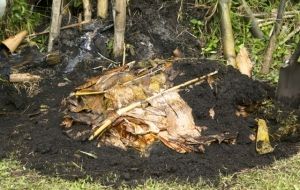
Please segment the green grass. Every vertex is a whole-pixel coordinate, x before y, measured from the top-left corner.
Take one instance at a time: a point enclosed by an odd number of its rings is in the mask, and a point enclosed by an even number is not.
[[[138,190],[149,189],[203,189],[260,189],[264,190],[269,189],[276,189],[280,190],[289,189],[293,189],[297,190],[300,189],[300,153],[299,153],[290,158],[277,161],[275,161],[272,165],[261,168],[256,168],[225,176],[221,176],[221,179],[219,183],[214,185],[210,182],[199,179],[199,183],[194,183],[174,181],[161,181],[150,179],[147,180],[142,184],[134,188]],[[22,166],[18,161],[11,159],[5,159],[0,161],[0,189],[10,189],[14,190],[21,189],[41,189],[45,190],[60,189],[76,190],[83,189],[114,189],[111,187],[102,185],[101,183],[96,181],[92,182],[91,177],[84,180],[70,181],[55,177],[44,176],[35,171],[27,169],[26,166]],[[119,189],[131,189],[124,184]],[[113,181],[113,178],[105,176],[106,181],[109,179]]]

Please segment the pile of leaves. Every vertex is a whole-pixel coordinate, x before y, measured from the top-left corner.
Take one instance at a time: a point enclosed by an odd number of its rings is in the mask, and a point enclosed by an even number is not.
[[[160,141],[168,147],[180,153],[194,152],[204,152],[204,145],[208,145],[214,142],[222,142],[235,143],[236,134],[225,133],[206,136],[201,135],[202,127],[196,126],[192,114],[192,110],[180,96],[176,90],[162,93],[172,86],[171,80],[178,74],[172,68],[172,63],[159,60],[149,62],[148,66],[134,67],[124,66],[108,72],[102,75],[90,79],[84,84],[76,88],[64,102],[66,107],[64,120],[62,125],[67,135],[73,139],[78,140],[91,140],[95,137],[98,146],[113,146],[126,150],[129,146],[145,153],[154,142]],[[205,81],[213,88],[214,84],[213,78],[209,78]],[[107,123],[108,120],[110,124],[98,133],[96,131]],[[140,106],[131,106],[136,103]],[[156,96],[150,100],[149,97]]]

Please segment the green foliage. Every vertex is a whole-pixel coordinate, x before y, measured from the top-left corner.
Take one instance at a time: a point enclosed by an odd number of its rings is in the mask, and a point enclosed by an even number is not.
[[[250,22],[244,17],[245,13],[239,1],[232,1],[231,10],[231,19],[235,40],[235,45],[237,54],[241,46],[246,47],[250,53],[251,59],[254,64],[253,74],[255,78],[266,80],[272,83],[276,83],[278,80],[279,69],[289,57],[295,49],[296,45],[300,40],[300,35],[295,35],[289,40],[284,43],[283,42],[287,35],[293,31],[299,24],[300,20],[300,4],[287,2],[286,11],[298,11],[292,19],[285,19],[284,22],[282,31],[278,39],[277,48],[274,52],[273,57],[273,62],[270,74],[266,75],[262,75],[259,73],[264,56],[265,50],[267,47],[268,39],[273,27],[273,23],[260,27],[265,36],[265,39],[257,39],[252,36],[250,26]],[[220,20],[217,10],[213,17],[205,27],[202,21],[190,17],[191,32],[201,40],[203,45],[202,50],[203,56],[207,57],[214,56],[216,53],[222,60],[222,48],[221,39]],[[266,14],[265,18],[261,18],[263,23],[265,23],[267,19],[272,17],[271,15],[272,11],[277,10],[279,1],[274,3],[267,0],[254,0],[252,1],[247,1],[253,12],[258,13]],[[214,6],[217,1],[206,1],[206,3],[201,1],[203,3],[207,6]]]
[[[77,8],[82,6],[82,0],[73,0],[73,5],[76,9]]]
[[[22,30],[26,30],[30,33],[33,32],[34,28],[38,25],[41,19],[41,15],[39,13],[33,12],[31,10],[31,5],[27,4],[27,0],[15,0],[9,8],[9,10],[5,16],[0,21],[0,25],[2,29],[0,32],[0,38],[3,39],[15,34]]]

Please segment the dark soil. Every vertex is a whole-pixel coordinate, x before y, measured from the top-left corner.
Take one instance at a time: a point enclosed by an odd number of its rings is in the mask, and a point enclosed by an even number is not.
[[[29,98],[23,90],[19,93],[9,85],[2,85],[0,92],[0,159],[6,158],[17,151],[18,159],[27,167],[36,170],[43,175],[56,176],[72,180],[89,176],[95,180],[99,179],[105,184],[117,185],[124,181],[130,184],[142,183],[146,179],[152,178],[165,180],[176,179],[184,181],[188,180],[196,182],[200,177],[207,180],[218,181],[220,172],[224,174],[229,174],[253,167],[269,165],[275,160],[289,157],[299,151],[299,143],[283,142],[276,144],[275,152],[265,155],[258,155],[255,150],[255,143],[249,139],[249,135],[254,134],[256,125],[255,118],[263,116],[254,113],[245,118],[235,116],[236,106],[251,106],[264,100],[274,98],[274,89],[264,84],[250,79],[231,67],[227,67],[212,61],[196,59],[189,59],[178,61],[174,64],[174,69],[182,73],[175,78],[174,83],[177,84],[215,70],[219,71],[217,83],[212,90],[207,83],[182,90],[181,95],[192,108],[194,117],[197,125],[207,127],[204,135],[225,132],[238,133],[237,143],[233,145],[225,144],[213,144],[207,147],[205,153],[201,154],[197,153],[179,154],[159,143],[155,144],[151,149],[149,157],[142,157],[135,150],[123,151],[110,147],[97,148],[94,143],[85,141],[81,142],[72,140],[65,135],[60,127],[63,115],[61,103],[75,87],[81,84],[88,78],[100,74],[99,70],[92,70],[91,68],[98,65],[108,66],[101,60],[96,61],[91,64],[87,62],[82,62],[70,73],[65,73],[68,60],[75,51],[76,42],[80,42],[79,38],[80,33],[70,30],[62,33],[61,38],[66,39],[56,46],[64,53],[65,63],[52,67],[41,64],[35,67],[24,68],[26,71],[43,76],[43,80],[39,84],[39,94]],[[197,43],[180,43],[177,39],[172,41],[170,37],[162,42],[163,34],[154,35],[153,26],[160,20],[149,17],[148,25],[142,25],[143,18],[127,30],[139,33],[135,38],[143,40],[148,39],[153,44],[154,54],[145,58],[162,57],[167,57],[171,55],[172,50],[180,45],[185,55],[192,56],[196,51],[194,47]],[[165,19],[174,19],[164,28],[171,28],[174,35],[177,33],[175,29],[178,6],[175,2],[163,1],[166,3],[162,9],[157,9],[162,5],[162,1],[156,1],[157,5],[146,1],[131,1],[137,12],[151,11],[147,15],[155,15]],[[78,152],[79,150],[96,154],[98,158],[94,159]],[[117,182],[106,181],[111,174],[116,174],[118,178]],[[215,112],[215,118],[211,119],[208,112],[212,107]],[[134,42],[133,32],[127,37]],[[142,59],[142,57],[132,56],[131,59]],[[41,107],[49,107],[41,111]],[[93,58],[93,52],[88,52]],[[166,10],[173,10],[172,14]],[[144,53],[149,55],[150,50]],[[68,42],[74,43],[67,46]],[[189,41],[188,37],[183,39]]]

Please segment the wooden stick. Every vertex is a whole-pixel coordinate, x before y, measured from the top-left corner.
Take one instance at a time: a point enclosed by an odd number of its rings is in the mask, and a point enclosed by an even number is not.
[[[60,27],[61,21],[60,22],[61,16],[60,17],[61,6],[62,0],[53,0],[52,7],[52,12],[51,23],[49,36],[48,47],[48,52],[51,52],[53,47],[53,42],[55,38],[59,36],[60,31]]]
[[[126,0],[115,0],[114,5],[114,12],[113,10],[114,16],[114,40],[113,53],[116,58],[121,56],[123,54],[124,44],[124,39],[126,23]]]
[[[92,140],[100,134],[110,126],[118,117],[127,112],[137,107],[139,107],[145,103],[146,103],[164,94],[181,88],[192,84],[198,82],[203,82],[204,80],[205,79],[218,73],[218,71],[214,71],[206,75],[199,77],[193,79],[163,91],[150,97],[142,101],[135,102],[130,104],[130,105],[123,108],[118,109],[115,114],[112,115],[102,122],[100,127],[96,129],[93,133],[89,138],[89,140]]]
[[[108,12],[108,0],[98,0],[97,3],[97,14],[100,18],[104,19],[107,18]]]
[[[68,29],[71,28],[79,26],[93,22],[91,21],[81,21],[83,22],[68,25],[66,26],[61,27],[60,30]],[[40,35],[47,34],[50,32],[48,31],[44,31],[39,33],[34,33],[27,36],[28,37],[34,37]]]
[[[286,0],[281,0],[279,5],[277,17],[275,25],[267,47],[266,52],[264,56],[263,65],[262,63],[261,73],[266,74],[268,74],[269,73],[273,55],[273,51],[274,51],[276,47],[276,43],[277,37],[280,32],[282,26],[283,20],[283,16],[285,8]]]
[[[254,37],[261,39],[265,38],[264,37],[264,35],[260,28],[259,28],[257,19],[255,18],[251,9],[248,5],[246,1],[244,0],[242,0],[243,8],[244,6],[245,11],[249,18],[251,23],[251,31]]]
[[[219,3],[220,14],[221,20],[221,24],[222,42],[224,55],[227,60],[227,62],[230,66],[231,65],[236,68],[237,66],[236,61],[236,57],[234,41],[232,26],[230,16],[230,7],[229,9],[230,0],[220,0]]]
[[[84,21],[90,22],[92,19],[91,5],[90,0],[82,0],[83,3]]]
[[[41,77],[37,75],[33,75],[28,73],[16,73],[14,74],[10,74],[9,77],[9,81],[12,82],[35,82],[41,80]]]

